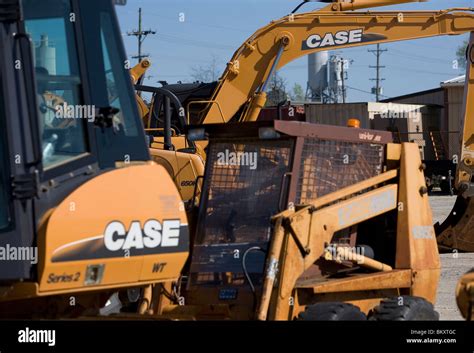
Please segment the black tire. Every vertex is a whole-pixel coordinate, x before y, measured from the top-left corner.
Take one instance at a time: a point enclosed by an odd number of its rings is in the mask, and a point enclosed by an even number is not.
[[[309,321],[363,321],[367,320],[366,315],[357,307],[351,304],[339,302],[321,302],[323,303],[318,303],[307,306],[305,310],[298,315],[298,320]]]
[[[423,298],[410,296],[403,296],[386,299],[382,301],[374,310],[369,320],[384,321],[439,321],[439,314],[434,309],[433,305]]]

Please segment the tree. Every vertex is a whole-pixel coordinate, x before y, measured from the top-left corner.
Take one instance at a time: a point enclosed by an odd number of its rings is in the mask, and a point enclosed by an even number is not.
[[[276,72],[270,80],[267,90],[267,99],[266,106],[275,106],[279,104],[279,103],[288,99],[288,95],[286,85],[287,87],[287,83],[285,79]]]
[[[218,80],[223,71],[222,66],[221,68],[220,60],[217,56],[213,54],[210,61],[207,65],[201,65],[192,67],[191,70],[190,76],[196,81],[204,82],[208,83],[209,82],[213,82]]]
[[[466,67],[466,52],[469,41],[465,40],[462,45],[458,47],[456,54],[458,66],[465,69]]]
[[[305,100],[305,96],[303,88],[300,84],[296,83],[295,83],[293,87],[292,92],[290,95],[291,99],[295,101],[301,102]]]

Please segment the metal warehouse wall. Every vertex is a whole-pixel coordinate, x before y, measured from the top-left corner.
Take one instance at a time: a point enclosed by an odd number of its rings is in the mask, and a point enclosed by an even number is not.
[[[367,102],[362,103],[334,104],[305,104],[306,116],[306,121],[313,123],[332,125],[345,126],[348,119],[353,118],[358,118],[361,122],[361,127],[371,129],[397,131],[397,137],[403,142],[416,142],[420,147],[420,152],[423,159],[430,160],[435,159],[435,152],[432,145],[429,132],[429,128],[435,128],[441,125],[443,120],[442,109],[438,106],[430,106],[414,104],[380,103]],[[402,112],[404,116],[392,114],[399,114]]]
[[[362,128],[370,128],[369,109],[369,103],[349,103],[345,104],[305,104],[306,118],[307,122],[330,125],[346,126],[347,120],[351,118],[356,118],[360,120]]]
[[[447,108],[449,119],[449,131],[462,131],[463,110],[464,86],[454,86],[446,88],[447,96]],[[456,134],[449,134],[449,152],[451,156],[455,155],[459,155],[460,151],[460,136]]]
[[[392,98],[382,101],[384,102],[388,102],[408,104],[434,105],[440,106],[441,110],[441,116],[446,118],[441,120],[441,124],[439,127],[439,131],[444,131],[448,130],[447,119],[446,113],[444,108],[447,102],[445,98],[445,92],[443,88],[431,89],[433,90],[424,91],[408,95],[397,97]]]
[[[440,88],[435,89],[398,97],[396,97],[384,100],[381,102],[389,102],[411,104],[417,104],[428,105],[426,104],[435,105],[444,105],[444,89]]]
[[[462,128],[463,110],[463,104],[464,88],[462,84],[460,85],[447,85],[442,88],[421,92],[399,97],[395,97],[384,101],[385,102],[407,103],[414,104],[429,104],[442,106],[441,114],[445,118],[441,120],[440,131],[444,131],[447,133],[442,135],[446,140],[446,146],[451,159],[454,154],[459,154],[460,149],[459,136],[456,132],[460,132]]]
[[[370,129],[387,130],[391,127],[397,127],[399,131],[404,133],[408,132],[421,131],[429,126],[436,126],[440,124],[440,113],[437,107],[433,109],[424,105],[408,104],[384,103],[366,102],[362,103],[332,104],[305,104],[306,118],[307,122],[331,125],[345,126],[348,119],[355,118],[361,120],[361,127]],[[403,112],[404,117],[389,119],[388,116],[393,117],[397,117],[397,112]],[[383,114],[386,114],[384,118]]]

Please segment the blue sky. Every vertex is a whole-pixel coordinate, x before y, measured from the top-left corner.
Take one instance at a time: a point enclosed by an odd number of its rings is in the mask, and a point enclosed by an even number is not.
[[[129,0],[127,6],[118,6],[117,10],[126,49],[129,56],[136,55],[137,51],[136,37],[127,37],[125,32],[138,29],[138,8],[143,7],[143,28],[156,30],[158,34],[147,37],[142,50],[149,55],[153,62],[146,84],[157,85],[157,81],[164,80],[173,83],[179,81],[193,81],[190,75],[193,67],[204,66],[216,56],[222,70],[236,49],[254,32],[274,19],[287,15],[301,0]],[[462,74],[460,70],[453,69],[452,63],[457,49],[468,36],[441,37],[387,44],[381,47],[390,50],[382,55],[382,65],[387,66],[382,71],[382,75],[386,80],[383,85],[385,96],[391,97],[437,87],[440,82]],[[375,70],[368,67],[375,64],[375,55],[366,51],[374,46],[362,47],[336,51],[344,57],[353,60],[349,73],[348,86],[353,87],[348,92],[349,101],[374,101],[374,96],[369,93],[373,84],[369,79],[375,76]],[[436,10],[455,7],[474,7],[474,0],[431,0],[424,3],[405,4],[382,8],[380,10]],[[307,58],[301,58],[285,66],[280,73],[286,80],[290,89],[296,82],[306,88],[307,78]],[[323,5],[312,3],[302,9],[308,11]],[[179,20],[184,13],[184,21]]]

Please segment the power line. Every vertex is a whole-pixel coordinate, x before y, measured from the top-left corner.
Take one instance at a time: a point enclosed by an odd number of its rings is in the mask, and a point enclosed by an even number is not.
[[[187,21],[182,21],[196,26],[200,26],[217,29],[224,30],[239,32],[249,34],[249,33],[253,33],[254,29],[244,30],[243,28],[231,27],[213,24],[206,23],[195,21],[191,21],[187,19],[185,20]],[[160,14],[150,11],[147,10],[147,15],[158,18],[161,20],[176,22],[176,18],[165,16],[162,14]],[[130,10],[122,10],[128,12],[133,12]]]
[[[184,45],[202,47],[206,47],[211,49],[230,50],[235,49],[235,47],[228,45],[224,44],[220,44],[213,42],[199,40],[186,38],[174,35],[162,33],[160,31],[158,40],[167,42],[181,46]]]
[[[346,88],[360,92],[365,93],[371,95],[374,93],[372,92],[366,91],[364,90],[349,86],[346,85]],[[379,96],[387,98],[389,97],[382,94]]]
[[[414,69],[409,69],[405,67],[399,66],[390,65],[387,67],[395,71],[412,72],[416,74],[425,74],[443,76],[454,76],[452,75],[456,73],[439,72],[422,70]]]
[[[142,9],[140,6],[139,11],[139,18],[138,29],[137,31],[127,32],[128,37],[129,36],[133,36],[137,37],[138,43],[138,55],[134,56],[132,56],[132,58],[137,59],[139,63],[143,60],[142,59],[149,56],[149,54],[142,54],[142,45],[147,36],[156,34],[156,31],[150,30],[152,29],[146,30],[142,30]]]
[[[398,55],[394,54],[392,55],[401,56],[402,56],[416,60],[422,61],[426,63],[426,62],[430,61],[433,63],[450,63],[451,61],[450,60],[435,58],[437,57],[428,57],[416,54],[403,51],[402,50],[396,49],[391,48],[390,50],[396,53],[398,53]]]
[[[381,81],[384,81],[385,79],[380,77],[380,70],[386,67],[381,65],[380,64],[380,58],[383,52],[387,52],[389,50],[385,49],[380,49],[380,44],[377,44],[377,49],[375,50],[370,50],[369,48],[368,52],[374,53],[376,56],[376,66],[369,66],[369,68],[373,68],[376,69],[376,78],[369,79],[372,81],[376,81],[375,91],[376,99],[377,103],[380,99],[381,92],[382,88],[381,85]]]

